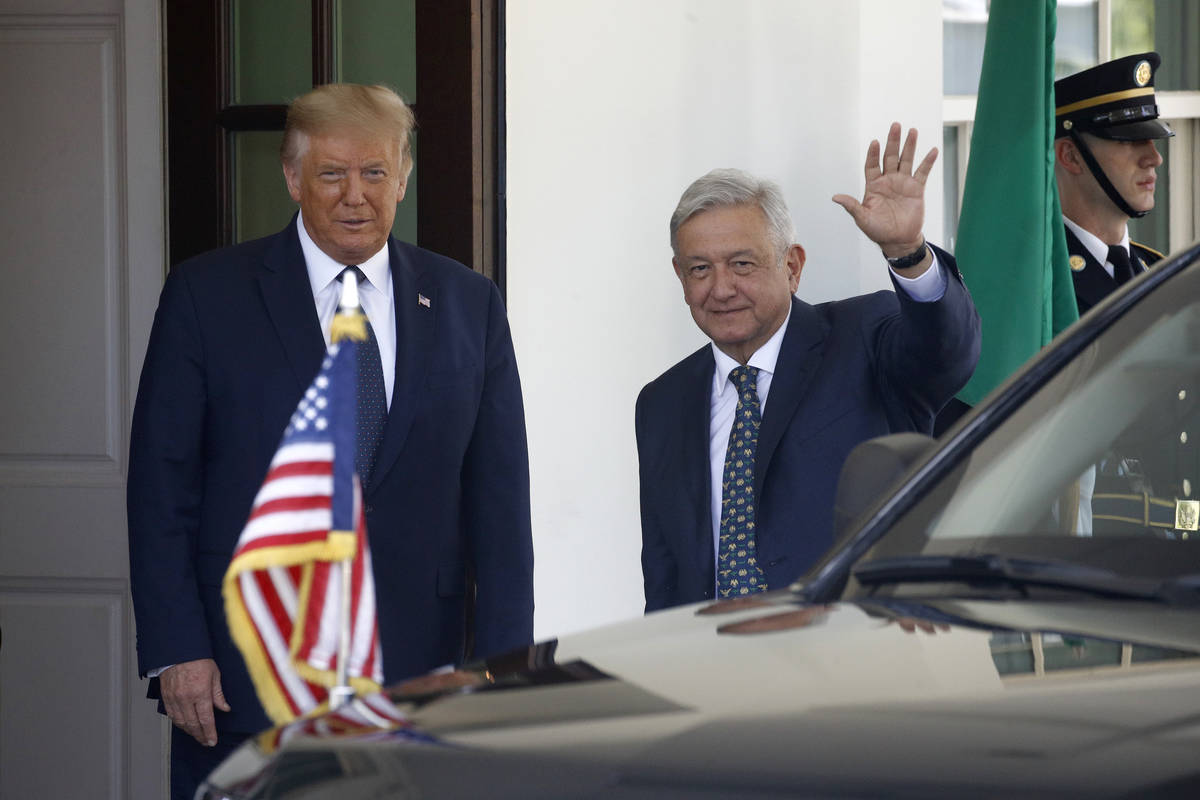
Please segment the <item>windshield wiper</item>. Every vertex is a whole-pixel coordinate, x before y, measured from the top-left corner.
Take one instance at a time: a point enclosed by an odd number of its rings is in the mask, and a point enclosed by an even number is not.
[[[1194,602],[1200,597],[1194,586],[1183,585],[1172,589],[1173,581],[1124,576],[1109,570],[1061,561],[1036,559],[990,554],[967,556],[906,556],[873,560],[856,566],[852,572],[858,583],[868,586],[896,583],[933,582],[1001,583],[1020,588],[1034,586],[1082,591],[1101,595],[1179,603]]]

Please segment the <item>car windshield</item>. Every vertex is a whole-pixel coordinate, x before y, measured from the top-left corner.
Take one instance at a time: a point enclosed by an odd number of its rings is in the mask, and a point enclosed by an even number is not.
[[[878,567],[916,556],[951,557],[960,569],[973,558],[971,568],[980,574],[980,556],[995,557],[1007,566],[1021,562],[1091,567],[1086,577],[1106,571],[1131,578],[1161,581],[1200,573],[1200,534],[1197,530],[1200,417],[1200,265],[1193,264],[1156,288],[1100,334],[1062,370],[1044,384],[891,527],[890,531],[858,561],[859,569],[872,562]],[[937,558],[921,558],[926,574]]]

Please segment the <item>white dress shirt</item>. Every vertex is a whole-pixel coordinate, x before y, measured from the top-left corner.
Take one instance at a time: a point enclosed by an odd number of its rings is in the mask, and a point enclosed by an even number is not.
[[[737,403],[738,395],[729,378],[730,372],[740,364],[722,351],[713,342],[711,346],[715,361],[715,366],[710,394],[710,443],[709,447],[711,519],[713,536],[714,565],[716,561],[720,535],[720,524],[724,463]],[[790,318],[790,305],[788,313],[779,329],[749,358],[748,365],[759,370],[756,385],[761,414],[765,415],[769,392],[781,346]],[[920,302],[932,302],[942,299],[949,282],[945,270],[934,254],[932,267],[916,278],[905,278],[890,270],[898,285],[914,300]]]
[[[386,400],[390,410],[395,377],[396,334],[393,291],[388,249],[386,245],[364,262],[356,265],[340,264],[321,250],[309,235],[304,226],[302,216],[298,214],[296,223],[323,335],[327,346],[330,342],[330,327],[340,298],[341,284],[337,279],[346,266],[359,266],[367,280],[359,286],[360,303],[374,330],[378,342],[384,377]]]
[[[1063,220],[1066,226],[1073,232],[1080,242],[1095,259],[1106,271],[1110,277],[1114,277],[1114,266],[1108,259],[1109,245],[1095,235],[1081,227],[1064,215]],[[1130,238],[1126,227],[1121,240],[1117,245],[1123,247],[1128,253],[1130,249]]]

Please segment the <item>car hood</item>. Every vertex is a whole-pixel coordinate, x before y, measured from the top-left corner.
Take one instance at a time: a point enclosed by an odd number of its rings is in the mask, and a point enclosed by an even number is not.
[[[418,678],[336,712],[268,732],[252,739],[211,776],[208,797],[255,798],[459,797],[690,797],[1011,795],[1054,796],[1198,796],[1200,769],[1200,614],[1149,603],[1103,602],[926,601],[887,606],[867,603],[801,605],[784,592],[743,602],[688,606],[544,643],[468,668]]]

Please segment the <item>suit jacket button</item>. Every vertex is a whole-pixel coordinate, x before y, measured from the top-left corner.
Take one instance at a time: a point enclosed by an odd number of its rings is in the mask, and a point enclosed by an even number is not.
[[[369,514],[373,513],[373,506],[369,504],[367,504],[364,508],[364,512],[365,514]]]

